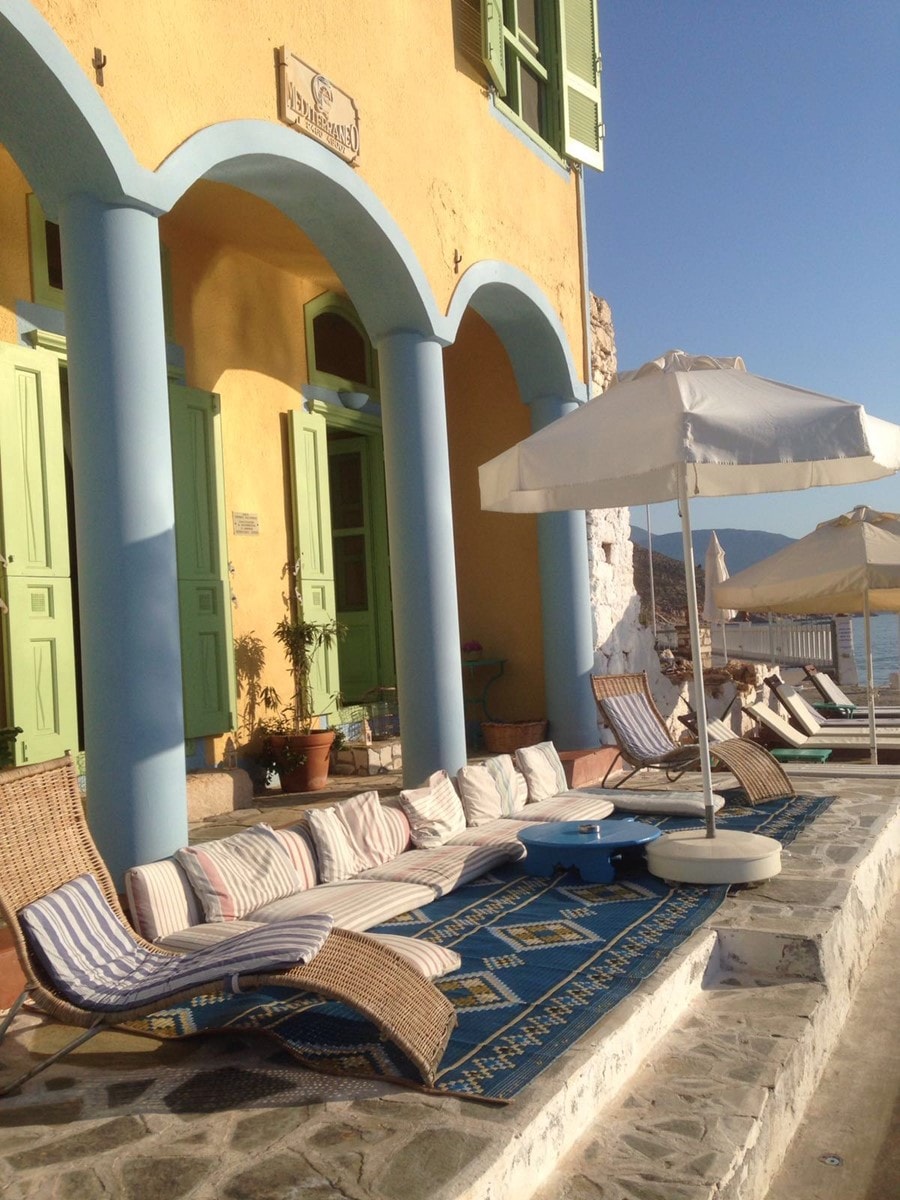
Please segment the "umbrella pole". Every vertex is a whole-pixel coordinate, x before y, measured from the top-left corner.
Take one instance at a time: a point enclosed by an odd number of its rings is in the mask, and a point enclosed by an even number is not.
[[[651,525],[650,508],[649,504],[645,506],[648,538],[648,555],[651,611],[654,648],[655,650],[658,639],[657,623],[655,599],[655,588]]]
[[[878,763],[877,744],[872,644],[871,633],[871,620],[869,592],[867,588],[864,593],[864,616],[867,674],[867,697],[869,721],[870,747],[870,757],[872,765]]]
[[[699,614],[687,485],[687,465],[679,476],[679,507],[681,515],[691,649],[692,654],[696,712],[698,721],[698,734],[707,838],[716,837],[715,814],[712,789],[706,704],[699,636]]]

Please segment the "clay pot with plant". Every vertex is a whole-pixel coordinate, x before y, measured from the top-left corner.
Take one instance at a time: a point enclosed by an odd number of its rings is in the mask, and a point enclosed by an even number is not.
[[[275,628],[274,636],[283,648],[291,674],[293,693],[289,703],[283,704],[276,690],[268,685],[259,692],[260,705],[266,714],[257,726],[264,739],[259,757],[269,776],[277,771],[284,792],[302,792],[319,790],[326,785],[329,773],[330,755],[337,731],[319,726],[323,714],[317,711],[313,687],[313,673],[317,654],[330,651],[345,632],[345,627],[335,620],[325,622],[307,621],[301,615],[284,617]]]

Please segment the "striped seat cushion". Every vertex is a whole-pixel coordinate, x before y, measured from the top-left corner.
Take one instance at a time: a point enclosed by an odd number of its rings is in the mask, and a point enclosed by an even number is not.
[[[321,884],[313,891],[298,894],[276,901],[253,913],[253,920],[270,923],[315,912],[325,912],[332,916],[336,927],[361,932],[399,915],[432,902],[436,897],[435,889],[427,886],[397,882],[382,882],[366,879],[354,879],[330,884]],[[165,944],[176,944],[170,940]]]
[[[548,799],[527,805],[520,816],[529,821],[544,822],[590,820],[600,820],[609,816],[613,810],[614,804],[607,796],[595,794],[589,789],[578,789],[561,793]]]
[[[73,1004],[98,1012],[121,1012],[161,1001],[183,991],[222,981],[233,990],[239,990],[237,978],[240,974],[282,969],[312,960],[333,927],[333,919],[324,914],[244,932],[214,946],[178,956],[161,955],[138,942],[111,909],[93,875],[82,875],[20,910],[20,917],[30,944],[58,991]]]
[[[413,850],[388,863],[364,873],[362,879],[391,881],[432,887],[439,898],[514,856],[510,844],[505,842],[498,845],[447,845],[426,850]]]
[[[644,697],[637,693],[604,698],[602,706],[622,747],[629,755],[642,760],[655,760],[675,749],[675,742],[660,726],[659,722]]]
[[[385,945],[405,959],[421,974],[428,979],[439,978],[460,968],[462,959],[455,951],[425,940],[397,934],[388,934],[381,933],[368,935]]]
[[[207,921],[231,921],[243,918],[265,903],[301,890],[303,882],[293,864],[290,855],[271,827],[265,824],[258,824],[229,837],[182,848],[174,856],[184,870],[199,899]]]
[[[493,756],[485,760],[483,765],[493,780],[500,794],[501,808],[500,816],[511,817],[520,808],[527,798],[527,789],[524,779],[516,770],[511,756],[507,754]]]

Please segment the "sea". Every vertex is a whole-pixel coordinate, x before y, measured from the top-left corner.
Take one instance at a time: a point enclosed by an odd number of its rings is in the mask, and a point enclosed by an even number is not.
[[[880,613],[872,616],[871,620],[874,682],[876,686],[884,686],[888,684],[892,673],[900,670],[900,615],[892,613]],[[861,685],[865,682],[866,676],[865,647],[865,630],[862,615],[852,618],[853,629],[854,651]]]

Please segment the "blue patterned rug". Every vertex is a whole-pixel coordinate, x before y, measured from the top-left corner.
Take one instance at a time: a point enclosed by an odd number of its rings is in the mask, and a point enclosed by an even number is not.
[[[551,879],[526,877],[511,863],[431,904],[397,918],[376,930],[423,937],[458,951],[463,968],[437,982],[456,1007],[459,1020],[437,1074],[435,1090],[483,1100],[508,1101],[658,968],[671,952],[712,915],[727,895],[727,887],[672,886],[647,874],[640,852],[622,861],[614,883],[585,885],[575,871]],[[146,1031],[170,1038],[221,1029],[265,1031],[305,1064],[318,1070],[418,1084],[416,1072],[396,1048],[380,1040],[375,1029],[347,1007],[278,989],[248,997],[198,998],[139,1023]],[[801,796],[750,807],[740,806],[740,793],[730,793],[728,808],[717,816],[718,826],[764,833],[787,844],[832,802],[832,798]],[[700,823],[686,818],[645,818],[668,830],[698,827]]]

